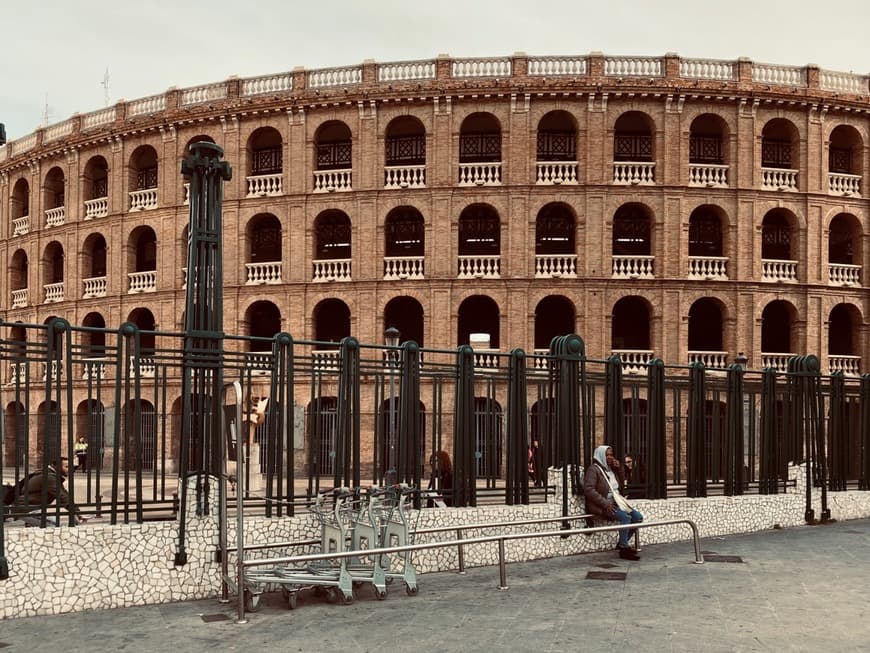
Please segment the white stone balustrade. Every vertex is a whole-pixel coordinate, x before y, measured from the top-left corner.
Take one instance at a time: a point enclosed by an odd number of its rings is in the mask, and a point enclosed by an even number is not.
[[[694,256],[689,256],[688,259],[689,264],[688,279],[716,280],[728,280],[727,270],[728,258],[724,257]]]
[[[689,163],[689,186],[697,187],[720,188],[728,187],[728,178],[729,166],[725,165]]]
[[[156,209],[158,206],[157,201],[158,191],[157,187],[143,190],[132,191],[129,193],[131,206],[129,212]]]
[[[734,61],[686,58],[680,60],[680,76],[686,78],[732,81],[737,79],[737,63]]]
[[[227,98],[227,82],[221,82],[183,89],[181,93],[181,106],[187,106],[212,101],[219,100]]]
[[[803,67],[779,65],[774,64],[752,63],[752,81],[787,86],[806,86],[806,73]]]
[[[779,372],[787,372],[788,368],[788,359],[797,355],[793,353],[768,353],[762,352],[761,355],[762,365],[762,369],[771,368]]]
[[[332,170],[314,171],[314,182],[313,193],[344,192],[352,190],[352,169],[341,169],[337,170]]]
[[[536,185],[575,185],[579,182],[577,178],[578,172],[578,164],[575,162],[536,162]]]
[[[663,60],[659,57],[606,57],[604,64],[604,74],[608,76],[625,77],[632,77],[636,76],[645,77],[659,77],[663,75]]]
[[[762,168],[762,188],[766,190],[777,190],[781,191],[785,190],[794,191],[798,191],[798,170],[771,168]]]
[[[407,166],[385,166],[385,189],[426,188],[426,165],[409,165]]]
[[[127,104],[127,117],[151,114],[166,110],[166,98],[165,94],[161,94],[135,100]]]
[[[655,185],[655,162],[613,162],[613,183],[619,185]]]
[[[156,365],[154,357],[142,357],[130,356],[130,369],[134,371],[138,369],[138,372],[141,378],[154,378],[156,371]]]
[[[688,351],[688,363],[702,363],[706,368],[713,369],[726,369],[729,367],[728,358],[728,352],[718,351]]]
[[[633,374],[646,374],[648,369],[648,363],[652,360],[654,351],[650,350],[635,350],[613,349],[612,354],[620,357],[622,364],[624,373]]]
[[[101,276],[97,277],[83,279],[83,290],[82,299],[105,297],[107,293],[107,276]]]
[[[654,278],[654,256],[650,255],[612,255],[612,278],[633,279],[650,279]]]
[[[820,87],[823,90],[852,93],[863,95],[868,94],[868,77],[863,75],[858,74],[825,70],[821,70],[819,75]]]
[[[861,266],[859,265],[832,263],[828,263],[829,277],[829,285],[857,287],[861,287]]]
[[[248,353],[245,358],[245,362],[246,368],[250,369],[253,375],[263,375],[269,372],[272,368],[273,357],[268,353]]]
[[[246,285],[278,284],[281,283],[282,261],[267,261],[269,262],[247,263],[245,265],[247,273],[246,281]]]
[[[378,64],[377,69],[377,78],[379,82],[394,82],[429,79],[435,79],[436,73],[436,63],[432,60],[420,60],[422,61],[400,62]]]
[[[10,156],[15,156],[28,151],[35,147],[37,142],[35,133],[29,135],[8,143],[7,146]]]
[[[108,214],[108,197],[102,197],[84,201],[84,220],[88,220],[96,218],[106,217]]]
[[[183,183],[183,205],[189,205],[190,201],[190,183]]]
[[[64,225],[65,221],[65,206],[61,206],[55,208],[46,210],[45,213],[46,225],[47,227]]]
[[[55,303],[64,301],[64,282],[56,282],[58,283],[46,284],[43,286],[44,290],[44,303]]]
[[[129,286],[127,294],[135,294],[156,291],[156,270],[150,271],[136,272],[128,273]]]
[[[245,79],[242,81],[241,96],[246,97],[270,93],[278,93],[293,90],[293,78],[292,73],[282,73],[284,74],[268,75]]]
[[[829,194],[841,196],[861,196],[860,186],[861,180],[861,175],[829,172],[828,175]]]
[[[182,275],[182,289],[186,289],[187,285],[188,272],[188,268],[187,267],[183,267],[182,269],[181,267]]]
[[[46,127],[43,136],[43,143],[48,142],[62,138],[69,135],[73,132],[74,123],[72,119]]]
[[[384,257],[384,280],[420,279],[424,279],[424,265],[425,257],[421,256],[402,256],[398,257]]]
[[[798,261],[788,260],[762,259],[762,281],[767,282],[783,282],[794,283],[798,281],[797,275]]]
[[[337,349],[321,350],[313,350],[312,357],[313,368],[318,371],[339,372],[341,367],[341,350]]]
[[[530,57],[527,64],[528,72],[527,74],[531,76],[578,76],[587,74],[587,59],[584,57],[570,57],[548,56],[546,57]]]
[[[493,162],[491,163],[459,163],[459,171],[458,186],[497,186],[502,184],[502,162]]]
[[[855,377],[860,376],[861,357],[852,355],[828,355],[829,373],[841,372],[845,375]]]
[[[312,281],[317,282],[342,281],[352,281],[351,259],[323,259],[313,261],[313,277]]]
[[[11,308],[17,308],[26,307],[28,303],[29,299],[29,293],[27,288],[23,288],[25,289],[12,290],[12,297]]]
[[[114,122],[116,115],[116,109],[114,106],[82,115],[82,130],[86,130],[96,128]]]
[[[56,381],[60,379],[63,371],[63,361],[53,360],[46,363],[42,363],[42,368],[43,370],[42,377],[43,382],[48,379],[49,375],[52,380]]]
[[[496,349],[474,349],[473,360],[474,358],[474,367],[482,369],[497,369],[499,366],[500,350]]]
[[[576,254],[556,254],[552,255],[535,255],[535,278],[576,278],[577,274],[577,258]]]
[[[458,258],[458,278],[462,279],[481,278],[500,278],[500,255],[460,255]]]
[[[537,371],[545,371],[549,370],[549,349],[536,349],[538,348],[532,350],[532,356],[528,358],[527,363],[528,367]]]
[[[94,381],[98,379],[102,380],[106,378],[106,371],[107,367],[106,360],[101,358],[97,358],[86,360],[82,365],[83,371],[82,376],[82,380],[90,380]]]
[[[467,59],[457,59],[453,60],[451,73],[452,77],[457,78],[486,77],[511,77],[511,58],[469,58]]]
[[[11,385],[17,383],[24,384],[27,378],[28,362],[20,362],[16,363],[14,362],[10,364],[9,371],[9,376],[7,383]]]
[[[276,174],[247,176],[247,197],[279,196],[283,194],[283,175],[280,173]]]
[[[359,65],[355,67],[343,67],[310,71],[307,78],[307,86],[310,88],[320,88],[334,86],[338,86],[359,84],[362,80],[362,69]]]
[[[13,228],[13,236],[26,235],[29,231],[29,216],[21,216],[23,217],[16,218],[12,220]]]

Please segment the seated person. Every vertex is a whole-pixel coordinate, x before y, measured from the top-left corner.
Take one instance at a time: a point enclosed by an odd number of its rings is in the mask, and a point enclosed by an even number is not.
[[[63,484],[66,480],[69,468],[68,458],[61,458],[59,471],[51,464],[47,465],[45,472],[37,472],[20,481],[20,494],[15,501],[11,511],[13,518],[21,519],[29,526],[41,526],[41,511],[44,486],[45,488],[46,504],[54,503],[74,514],[77,523],[83,523],[87,520],[81,513],[79,508],[72,502]],[[46,518],[46,526],[57,526],[54,519]]]
[[[631,507],[620,492],[620,482],[614,470],[616,464],[611,447],[604,445],[595,448],[593,464],[586,469],[584,477],[584,492],[587,512],[597,515],[610,521],[616,521],[621,524],[638,523],[643,521],[643,516]],[[639,556],[636,550],[629,545],[632,529],[619,530],[618,550],[620,558],[638,560]]]

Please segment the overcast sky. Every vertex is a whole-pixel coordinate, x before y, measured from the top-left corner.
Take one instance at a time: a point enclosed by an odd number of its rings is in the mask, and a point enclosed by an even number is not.
[[[535,55],[603,53],[617,55],[660,55],[673,51],[683,56],[728,59],[746,56],[756,61],[794,65],[813,63],[829,69],[870,74],[870,0],[837,0],[809,5],[799,0],[693,0],[575,0],[571,2],[552,0],[400,0],[235,0],[190,1],[178,0],[44,0],[14,3],[1,1],[3,27],[0,44],[0,121],[6,124],[9,141],[25,135],[44,123],[47,102],[49,124],[105,106],[102,79],[109,69],[109,103],[152,95],[173,87],[184,87],[223,80],[232,75],[249,76],[288,71],[297,66],[317,68],[361,63],[365,59],[384,61],[427,59],[444,52],[455,57],[508,55],[520,51]]]

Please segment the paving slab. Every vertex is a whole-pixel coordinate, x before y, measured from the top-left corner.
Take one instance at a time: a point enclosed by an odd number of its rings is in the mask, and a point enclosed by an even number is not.
[[[280,593],[263,594],[261,611],[249,615],[247,624],[236,624],[233,606],[209,600],[0,621],[0,651],[67,651],[174,651],[332,651],[377,652],[388,650],[577,652],[582,651],[778,651],[870,652],[870,519],[702,540],[702,550],[722,556],[739,556],[743,562],[709,562],[696,566],[691,541],[644,547],[641,561],[621,561],[613,551],[507,565],[508,590],[498,591],[499,575],[496,567],[470,569],[467,574],[436,573],[420,576],[418,596],[408,597],[398,582],[390,587],[386,600],[377,600],[372,590],[362,586],[353,605],[335,605],[313,592],[300,592],[296,610],[289,611]],[[589,571],[625,572],[625,580],[587,579]]]

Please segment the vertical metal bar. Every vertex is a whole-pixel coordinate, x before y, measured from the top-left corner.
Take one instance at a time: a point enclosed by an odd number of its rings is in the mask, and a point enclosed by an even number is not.
[[[506,582],[506,573],[505,554],[504,539],[500,538],[498,541],[499,569],[500,581],[499,590],[505,590],[509,589]]]

